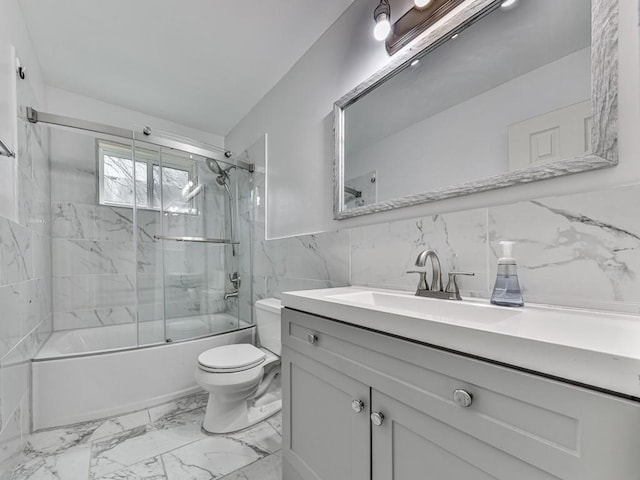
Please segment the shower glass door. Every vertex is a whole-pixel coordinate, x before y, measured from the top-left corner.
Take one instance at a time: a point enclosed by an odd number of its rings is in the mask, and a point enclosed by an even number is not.
[[[135,148],[137,161],[144,165],[143,179],[136,179],[136,183],[141,185],[136,213],[138,228],[138,291],[139,303],[138,332],[140,345],[180,341],[237,329],[240,325],[237,292],[242,279],[238,279],[240,253],[235,236],[237,185],[235,170],[231,165],[174,149],[159,147],[136,141]]]

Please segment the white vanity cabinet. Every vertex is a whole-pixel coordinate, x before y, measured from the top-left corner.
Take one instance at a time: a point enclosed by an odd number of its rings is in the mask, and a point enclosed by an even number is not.
[[[289,309],[282,311],[284,421],[283,480],[413,480],[417,479],[450,480],[544,480],[548,479],[587,480],[640,480],[640,403],[435,348],[423,344]]]

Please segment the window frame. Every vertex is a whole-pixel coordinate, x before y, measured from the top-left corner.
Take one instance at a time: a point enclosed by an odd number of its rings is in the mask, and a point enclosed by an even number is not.
[[[147,193],[146,200],[148,205],[135,205],[138,210],[165,211],[162,204],[158,207],[153,206],[154,191],[153,170],[156,165],[161,173],[161,180],[163,174],[162,169],[166,167],[187,172],[189,182],[193,182],[196,177],[196,161],[163,153],[161,162],[160,152],[141,148],[135,148],[131,146],[107,140],[96,139],[96,151],[98,167],[98,205],[102,206],[134,209],[133,203],[107,201],[105,197],[105,187],[104,164],[105,156],[112,156],[132,161],[134,169],[136,164],[141,163],[145,164],[147,174],[146,179]],[[197,214],[194,198],[188,199],[188,207],[183,210],[172,210],[171,213],[182,214]],[[133,188],[134,202],[138,201],[135,182]]]

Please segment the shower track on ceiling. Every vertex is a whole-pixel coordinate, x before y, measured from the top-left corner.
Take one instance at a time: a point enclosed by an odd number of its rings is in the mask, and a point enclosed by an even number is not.
[[[122,138],[141,141],[163,147],[179,150],[184,152],[201,156],[207,158],[211,158],[229,165],[233,164],[229,160],[231,153],[221,148],[217,151],[207,149],[187,143],[165,138],[157,135],[152,135],[150,127],[145,127],[143,131],[138,131],[87,121],[65,116],[37,111],[31,107],[27,107],[26,112],[27,120],[31,123],[39,123],[55,125],[79,129]],[[254,172],[254,164],[237,160],[234,165],[250,172]]]

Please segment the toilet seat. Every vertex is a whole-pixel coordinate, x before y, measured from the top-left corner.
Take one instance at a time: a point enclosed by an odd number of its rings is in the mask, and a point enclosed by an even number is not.
[[[267,356],[266,353],[250,344],[237,344],[217,347],[207,350],[198,356],[198,366],[201,370],[212,373],[232,373],[245,371],[251,369],[264,363]]]

